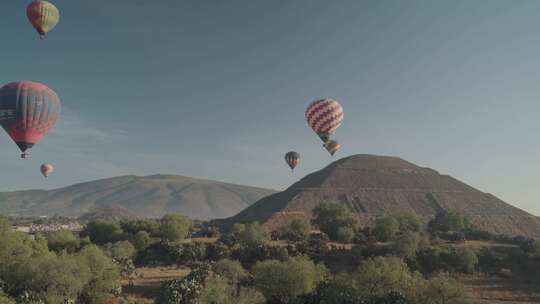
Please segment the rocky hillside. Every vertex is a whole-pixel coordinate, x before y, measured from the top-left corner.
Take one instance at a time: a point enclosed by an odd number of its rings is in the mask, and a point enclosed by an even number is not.
[[[540,221],[530,214],[506,203],[491,194],[482,192],[447,175],[440,174],[433,169],[421,167],[396,157],[368,155],[354,155],[334,162],[325,168],[308,175],[284,191],[266,197],[235,216],[220,223],[226,226],[234,222],[258,221],[273,229],[295,218],[310,218],[312,209],[324,201],[336,201],[349,206],[363,222],[368,222],[380,215],[402,213],[414,213],[426,220],[442,210],[453,209],[468,217],[473,223],[482,228],[493,232],[514,235],[523,235],[540,238]]]
[[[193,218],[201,219],[224,218],[235,214],[263,197],[276,192],[271,190],[179,176],[164,175],[143,176],[124,176],[87,182],[49,191],[39,190],[8,192],[0,193],[0,213],[15,215],[56,215],[77,216],[103,208],[113,207],[127,210],[137,216],[156,217],[167,213],[178,212]]]

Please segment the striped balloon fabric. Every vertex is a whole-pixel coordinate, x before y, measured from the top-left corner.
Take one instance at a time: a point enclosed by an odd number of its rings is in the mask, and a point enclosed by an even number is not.
[[[285,154],[285,160],[286,162],[293,171],[294,171],[294,169],[298,164],[300,160],[300,154],[294,151],[291,151]]]
[[[330,140],[329,142],[325,144],[325,147],[329,153],[333,156],[341,147],[341,146],[338,142],[334,140]]]
[[[339,102],[330,98],[326,98],[324,99],[316,100],[310,104],[306,110],[305,115],[308,124],[321,139],[325,143],[330,140],[330,136],[334,134],[336,130],[342,123],[344,116],[343,109]]]
[[[61,106],[60,100],[58,96],[54,91],[43,84],[29,81],[20,81],[7,84],[0,89],[0,124],[17,145],[23,153],[22,158],[26,156],[25,151],[33,146],[43,138],[56,122],[60,114]]]
[[[28,5],[27,10],[27,16],[30,22],[39,34],[41,39],[43,39],[45,35],[55,27],[59,21],[60,13],[58,9],[51,3],[47,1],[43,0],[34,0]]]
[[[40,166],[40,170],[43,176],[46,178],[54,171],[54,166],[52,164],[48,163],[45,163]]]

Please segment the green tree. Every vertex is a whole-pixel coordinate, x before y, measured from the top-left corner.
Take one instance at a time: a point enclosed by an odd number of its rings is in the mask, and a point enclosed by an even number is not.
[[[295,242],[308,240],[311,232],[311,226],[309,222],[305,220],[298,219],[294,219],[287,225],[279,228],[278,233],[281,238],[291,241]]]
[[[259,292],[251,288],[238,288],[234,285],[233,285],[224,278],[215,276],[209,276],[206,280],[205,285],[202,289],[198,301],[199,304],[261,304],[266,303],[264,296]]]
[[[28,280],[32,275],[29,270],[29,266],[32,260],[39,258],[48,254],[48,248],[45,240],[33,240],[26,234],[12,231],[11,226],[6,225],[6,220],[0,220],[0,281],[4,292],[12,295],[16,295],[23,292]]]
[[[338,229],[344,227],[348,227],[354,229],[356,226],[356,221],[351,211],[346,205],[337,203],[330,203],[324,202],[312,210],[313,215],[312,224],[320,228],[320,230],[328,235],[330,239],[335,240],[337,239],[337,235]]]
[[[471,304],[473,302],[469,295],[465,290],[463,286],[446,273],[442,273],[427,282],[420,290],[417,303],[422,304]]]
[[[350,279],[354,284],[360,295],[366,298],[385,296],[390,291],[395,291],[408,292],[414,288],[418,283],[421,278],[420,274],[416,273],[411,273],[408,267],[401,258],[394,257],[375,257],[362,262],[357,270],[351,274]]]
[[[178,214],[167,214],[161,219],[160,224],[160,233],[161,237],[167,240],[172,241],[180,241],[188,237],[190,230],[192,226],[192,221],[188,218],[182,215]]]
[[[63,255],[57,256],[53,254],[49,254],[30,261],[28,269],[27,269],[29,277],[25,284],[26,289],[32,292],[36,296],[47,303],[65,303],[65,301],[75,301],[85,286],[89,282],[90,276],[90,271],[87,266],[78,262],[73,256]]]
[[[336,241],[344,243],[348,243],[352,242],[355,237],[356,234],[354,229],[350,227],[339,227],[337,230],[336,237]]]
[[[119,282],[120,276],[119,270],[117,266],[113,264],[111,258],[107,257],[101,249],[95,245],[91,245],[86,247],[77,253],[76,257],[80,262],[88,267],[90,271],[90,277],[88,282],[83,289],[80,297],[83,302],[89,304],[94,304],[104,300],[112,296],[118,295],[121,289]]]
[[[468,221],[457,212],[452,210],[448,210],[437,214],[434,219],[433,219],[428,223],[428,227],[429,227],[431,231],[438,232],[459,232],[464,230],[468,225]]]
[[[102,219],[98,219],[87,224],[81,233],[82,236],[88,236],[93,243],[102,245],[107,243],[111,243],[122,240],[124,238],[124,234],[119,224],[116,222],[109,220]]]
[[[396,220],[397,220],[399,224],[399,228],[400,232],[410,231],[415,232],[419,232],[423,229],[423,225],[424,226],[422,222],[416,215],[408,213],[404,213],[406,214],[402,214],[394,216]]]
[[[148,232],[143,230],[142,230],[129,237],[129,241],[134,245],[137,250],[144,250],[157,241],[156,239],[152,238]]]
[[[253,267],[252,271],[254,278],[255,287],[260,290],[267,299],[274,303],[285,303],[303,294],[312,292],[320,282],[324,279],[325,273],[324,269],[314,264],[308,257],[299,257],[291,258],[284,262],[280,262],[275,260],[270,260],[259,262]]]
[[[459,248],[450,256],[451,262],[454,266],[449,270],[454,270],[459,272],[470,273],[474,272],[478,264],[478,257],[475,251],[470,248]]]
[[[111,244],[107,244],[107,250],[110,256],[116,259],[121,259],[132,258],[136,252],[136,250],[134,246],[128,241],[121,241]]]
[[[12,226],[11,223],[8,218],[5,217],[0,215],[0,233],[4,233],[12,230]]]
[[[415,256],[420,244],[421,238],[419,234],[415,232],[410,231],[406,231],[406,232],[397,237],[393,244],[392,249],[393,254],[399,257],[406,258],[411,258]]]
[[[6,295],[2,292],[0,290],[0,304],[16,304],[16,302],[15,301],[11,299]]]
[[[131,235],[134,235],[140,232],[146,232],[150,235],[155,236],[159,235],[160,228],[160,224],[157,220],[153,219],[130,219],[126,220],[120,221],[120,225],[123,231]]]
[[[384,217],[376,219],[375,225],[373,229],[373,233],[377,239],[382,242],[392,241],[400,229],[400,224],[396,218],[392,217]]]
[[[79,245],[79,241],[71,231],[66,229],[56,231],[46,234],[46,238],[48,245],[49,249],[54,250],[52,251],[59,252],[65,250],[68,252],[72,253],[78,250]]]
[[[243,281],[247,279],[249,275],[246,270],[242,267],[241,263],[236,260],[224,259],[217,262],[213,265],[213,271],[217,274],[226,279],[232,284],[236,285]]]
[[[244,225],[244,229],[238,232],[236,236],[239,244],[246,247],[255,247],[263,245],[269,241],[269,236],[266,230],[257,222],[252,222]]]

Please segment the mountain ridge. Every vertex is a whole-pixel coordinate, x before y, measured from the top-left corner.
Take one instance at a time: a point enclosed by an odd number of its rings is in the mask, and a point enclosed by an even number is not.
[[[147,176],[126,175],[84,182],[49,190],[34,189],[4,192],[0,193],[0,213],[16,215],[57,215],[79,216],[96,208],[113,206],[125,208],[141,216],[160,216],[166,213],[177,212],[182,213],[193,218],[206,219],[226,217],[236,213],[262,197],[275,192],[274,190],[190,177],[167,174],[156,174]]]

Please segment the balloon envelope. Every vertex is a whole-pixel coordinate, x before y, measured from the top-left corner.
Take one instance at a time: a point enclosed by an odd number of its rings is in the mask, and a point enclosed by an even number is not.
[[[325,146],[325,147],[329,153],[333,156],[341,147],[341,146],[338,142],[334,140],[330,140]]]
[[[300,160],[300,154],[294,151],[291,151],[285,154],[285,160],[286,162],[293,171],[296,166],[297,166]]]
[[[40,166],[40,170],[42,174],[44,177],[48,177],[54,170],[54,166],[48,163],[45,163]]]
[[[47,1],[43,0],[33,0],[27,7],[27,16],[29,21],[39,34],[41,38],[42,38],[57,25],[58,21],[59,23],[60,14],[59,10],[51,3]]]
[[[321,139],[325,143],[329,141],[330,137],[342,123],[344,115],[343,109],[339,102],[330,98],[326,98],[317,100],[311,103],[306,110],[305,115],[308,124]]]
[[[42,139],[56,122],[59,116],[61,108],[61,104],[58,96],[54,91],[43,84],[29,81],[20,81],[7,84],[0,88],[0,124],[24,154],[25,151],[33,146]]]

